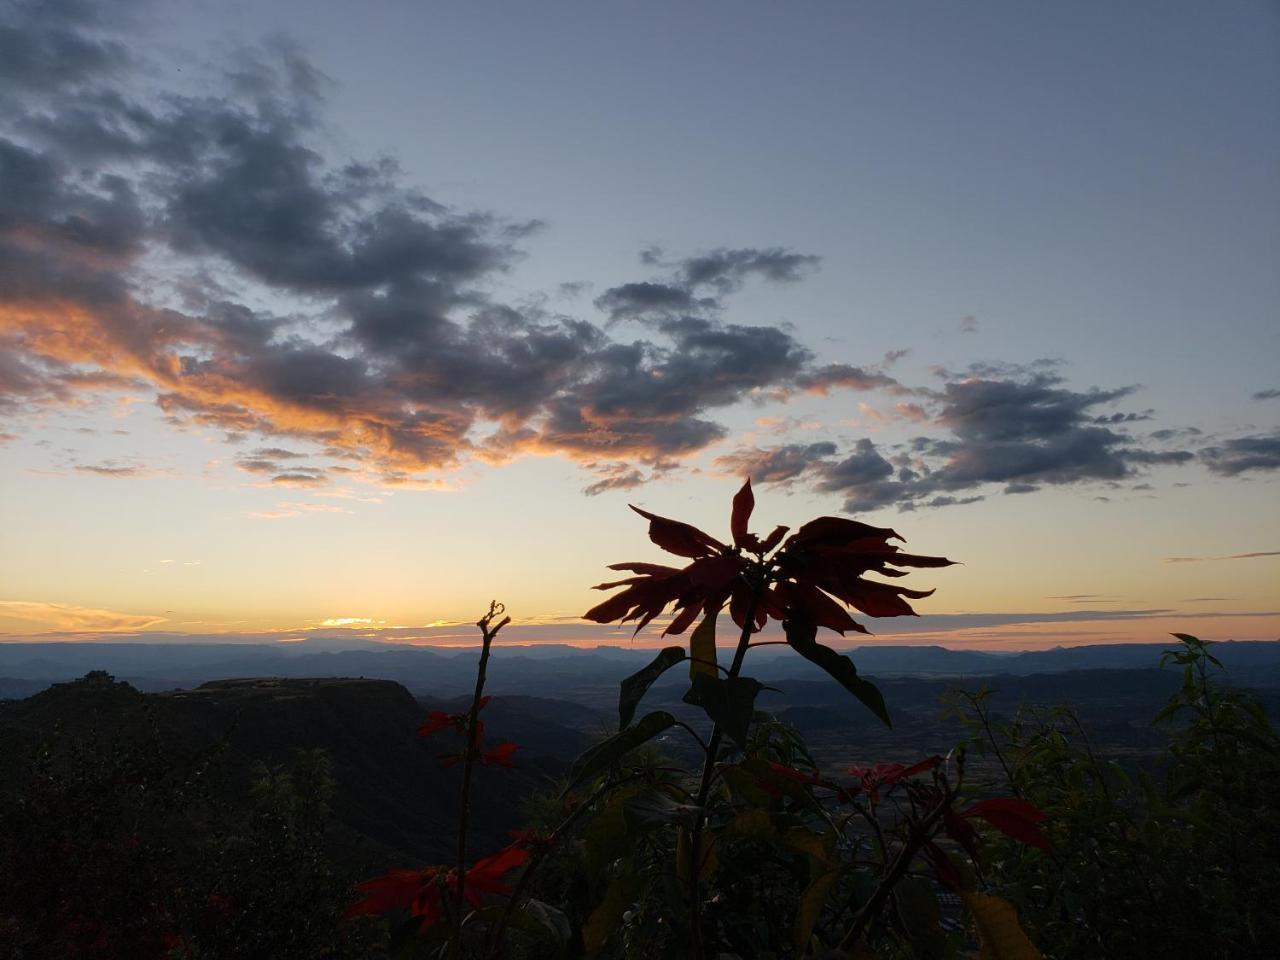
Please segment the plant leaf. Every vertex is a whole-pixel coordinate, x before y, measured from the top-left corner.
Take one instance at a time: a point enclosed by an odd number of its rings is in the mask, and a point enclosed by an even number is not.
[[[713,677],[717,676],[716,659],[715,631],[718,614],[718,609],[707,613],[701,624],[690,634],[690,680],[701,673]]]
[[[645,716],[633,726],[628,727],[582,754],[574,763],[570,771],[569,781],[563,792],[567,793],[584,781],[600,773],[627,753],[668,729],[676,723],[675,717],[665,711],[655,711]]]
[[[875,685],[859,676],[855,666],[848,656],[842,655],[816,641],[816,625],[792,618],[783,621],[783,627],[789,644],[806,659],[819,666],[864,704],[887,726],[892,726],[882,694]]]
[[[948,955],[948,945],[946,936],[940,925],[941,917],[939,905],[931,884],[925,879],[918,877],[906,877],[894,888],[894,897],[899,920],[909,939],[914,955],[922,960],[944,960]]]
[[[1037,825],[1048,819],[1046,815],[1024,800],[1013,798],[994,798],[977,802],[961,813],[961,817],[970,818],[977,817],[984,820],[993,827],[1019,842],[1048,850],[1050,846],[1048,840]]]
[[[977,926],[981,945],[980,960],[1042,960],[1042,955],[1028,938],[1019,924],[1015,907],[1004,899],[992,895],[964,892],[960,895],[974,918]]]
[[[572,930],[568,919],[564,912],[553,906],[537,899],[529,898],[522,903],[522,911],[534,922],[524,927],[531,932],[539,932],[550,935],[555,941],[562,945],[567,944],[572,937]]]
[[[654,543],[666,551],[682,557],[695,558],[712,555],[717,552],[724,552],[726,546],[692,525],[659,516],[631,505],[633,511],[650,521],[649,536]]]
[[[663,672],[686,659],[683,647],[671,646],[662,649],[648,665],[625,679],[620,683],[619,708],[619,729],[623,730],[629,725],[641,700],[648,689]]]
[[[612,881],[601,903],[593,910],[583,927],[582,933],[585,956],[591,957],[598,953],[605,945],[611,933],[615,931],[619,925],[624,911],[632,901],[638,881],[633,873],[625,872]]]
[[[690,829],[702,809],[694,804],[681,802],[661,792],[649,790],[626,799],[623,804],[623,812],[629,833],[634,834],[655,828],[672,824],[678,824]]]
[[[740,547],[749,546],[748,524],[754,508],[754,498],[749,477],[732,499],[731,525],[731,533],[736,546]]]
[[[831,889],[839,875],[839,870],[832,870],[820,875],[810,883],[802,895],[796,916],[794,931],[795,947],[798,955],[803,955],[810,941],[815,926]]]
[[[756,697],[763,685],[753,678],[735,677],[722,679],[714,675],[698,674],[693,677],[692,685],[683,698],[684,702],[701,707],[710,719],[721,727],[730,738],[741,747],[745,748]]]

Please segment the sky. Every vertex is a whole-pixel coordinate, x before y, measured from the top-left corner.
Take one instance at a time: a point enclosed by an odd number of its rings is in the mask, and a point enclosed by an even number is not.
[[[1090,642],[1161,641],[1174,629],[1222,640],[1280,637],[1280,110],[1280,12],[1269,2],[1207,3],[505,3],[0,0],[0,639],[288,640],[329,635],[439,643],[501,598],[515,619],[511,639],[630,642],[630,632],[581,623],[610,562],[662,558],[628,503],[727,535],[730,496],[748,475],[755,484],[758,528],[842,514],[901,531],[913,551],[950,556],[958,566],[912,573],[921,617],[865,623],[885,640],[1008,649]]]

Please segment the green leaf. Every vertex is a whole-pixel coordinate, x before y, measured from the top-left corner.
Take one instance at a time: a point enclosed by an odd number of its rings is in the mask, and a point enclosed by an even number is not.
[[[980,960],[1042,960],[1042,955],[1029,939],[1019,924],[1015,907],[1004,899],[995,896],[966,892],[960,895],[976,921],[981,947]]]
[[[561,910],[542,901],[530,898],[521,905],[525,914],[536,922],[537,927],[544,933],[548,933],[561,945],[567,944],[572,937],[572,930],[568,918]]]
[[[653,661],[639,671],[623,680],[620,685],[619,708],[620,730],[625,729],[631,722],[640,701],[650,686],[669,668],[683,661],[686,655],[684,649],[678,646],[672,646],[661,649]]]
[[[754,701],[763,685],[755,679],[742,677],[723,678],[701,674],[694,675],[692,685],[683,698],[684,702],[701,707],[712,721],[719,725],[731,739],[745,749],[754,707]]]
[[[893,890],[899,920],[911,943],[913,955],[921,960],[942,960],[949,955],[946,935],[940,926],[941,916],[937,899],[932,886],[928,881],[918,877],[906,877]]]
[[[852,660],[816,641],[816,625],[795,619],[787,619],[783,623],[788,643],[802,656],[823,669],[874,713],[887,726],[892,726],[882,694],[875,685],[859,676]]]
[[[660,791],[647,791],[643,793],[626,799],[623,805],[623,811],[629,832],[634,833],[672,824],[679,824],[691,829],[701,809],[698,805],[680,802]]]
[[[604,868],[628,851],[630,844],[622,805],[630,794],[616,793],[589,822],[583,832],[584,859],[588,878],[593,880],[603,874]]]
[[[566,793],[603,771],[627,753],[665,731],[676,723],[675,717],[665,711],[655,711],[647,715],[634,725],[625,729],[585,752],[574,763],[569,772],[569,782],[564,791]]]
[[[700,674],[705,674],[713,677],[717,676],[715,634],[718,610],[707,614],[690,636],[690,680]]]
[[[797,954],[803,954],[808,946],[815,926],[827,899],[829,893],[839,875],[839,870],[831,870],[819,876],[810,883],[802,895],[797,912],[794,929],[794,940]]]
[[[585,923],[582,931],[584,951],[587,957],[593,957],[604,947],[610,935],[620,925],[623,913],[632,902],[638,885],[638,879],[634,873],[625,872],[612,881],[602,901],[592,912]]]

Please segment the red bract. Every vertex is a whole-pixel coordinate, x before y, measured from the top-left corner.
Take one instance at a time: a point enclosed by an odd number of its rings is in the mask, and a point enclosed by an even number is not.
[[[1049,841],[1037,826],[1049,817],[1024,800],[1012,798],[996,798],[977,802],[959,815],[965,818],[981,818],[993,827],[1019,842],[1049,850]]]
[[[455,725],[455,717],[442,711],[432,711],[417,731],[419,736],[427,737]]]
[[[495,747],[492,751],[481,754],[479,762],[485,765],[495,765],[509,768],[513,766],[511,756],[519,748],[517,744],[510,742],[505,742]]]
[[[420,870],[397,870],[358,884],[356,890],[366,894],[365,898],[349,906],[345,912],[346,917],[381,914],[400,909],[407,910],[413,915],[424,919],[423,930],[441,916],[441,883],[447,872],[444,867],[430,867]]]
[[[411,915],[422,919],[420,930],[424,931],[443,914],[443,891],[457,892],[457,872],[440,866],[419,870],[399,870],[362,882],[356,889],[368,895],[345,910],[346,917],[381,914],[396,910],[407,910]],[[477,862],[465,873],[464,896],[470,905],[477,909],[483,905],[482,894],[507,894],[511,890],[502,881],[503,875],[528,860],[529,852],[515,844]]]
[[[427,737],[451,727],[464,732],[469,718],[468,714],[450,714],[443,711],[432,711],[417,731],[419,736]],[[486,695],[477,702],[477,711],[484,708],[491,699]],[[483,723],[477,720],[477,734],[483,730]]]
[[[649,539],[668,552],[693,561],[682,567],[635,562],[610,565],[610,569],[629,572],[634,576],[597,585],[602,590],[625,588],[584,614],[584,618],[600,623],[636,621],[636,633],[670,606],[675,615],[662,634],[681,634],[700,616],[715,616],[728,604],[730,616],[740,628],[761,629],[767,621],[794,615],[842,634],[849,630],[867,632],[844,609],[849,606],[873,617],[915,615],[906,598],[917,599],[932,594],[865,578],[864,574],[873,573],[892,578],[906,575],[899,567],[939,567],[951,564],[948,559],[902,553],[887,541],[901,538],[896,532],[837,517],[824,517],[807,523],[782,543],[788,528],[779,526],[763,541],[747,529],[755,498],[748,479],[733,499],[730,522],[732,545],[727,545],[695,527],[631,507],[649,521]]]
[[[862,789],[871,795],[873,801],[878,800],[878,789],[882,787],[891,787],[904,780],[932,769],[941,762],[941,757],[933,756],[910,766],[898,763],[886,762],[877,764],[871,767],[861,767],[853,766],[847,769],[849,774],[859,779]]]
[[[803,772],[776,762],[770,761],[768,765],[773,774],[799,783],[811,785],[824,785],[825,781],[818,775]]]

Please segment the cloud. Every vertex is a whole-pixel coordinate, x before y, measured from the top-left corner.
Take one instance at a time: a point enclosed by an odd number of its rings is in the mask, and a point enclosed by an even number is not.
[[[825,441],[811,444],[787,444],[769,449],[751,448],[740,449],[731,454],[719,457],[714,461],[717,468],[734,476],[749,477],[756,483],[785,483],[799,478],[813,466],[824,462],[836,454],[837,448],[834,443]]]
[[[0,34],[1,67],[24,95],[0,97],[0,410],[15,417],[124,390],[152,396],[174,429],[217,430],[231,440],[258,437],[264,446],[239,460],[240,467],[282,483],[319,484],[319,473],[279,468],[292,443],[313,444],[331,458],[358,460],[369,478],[403,485],[472,460],[498,463],[527,454],[556,454],[583,462],[656,464],[693,455],[726,435],[716,412],[768,391],[788,391],[812,363],[811,353],[780,327],[739,325],[725,318],[726,299],[750,280],[793,283],[817,267],[818,257],[777,247],[718,248],[680,260],[644,259],[661,276],[613,286],[595,301],[608,320],[644,319],[646,336],[619,340],[593,321],[497,301],[491,293],[540,224],[450,208],[411,185],[391,159],[335,159],[324,119],[330,84],[298,51],[283,41],[240,52],[219,74],[195,76],[189,89],[149,90],[154,64],[133,61],[119,33],[123,5],[57,4],[6,7]]]
[[[931,426],[908,448],[788,446],[729,454],[783,483],[799,479],[844,498],[847,508],[972,503],[990,483],[1011,491],[1125,478],[1145,468],[1187,462],[1189,435],[1135,439],[1125,429],[1149,413],[1099,409],[1128,397],[1132,389],[1073,391],[1064,386],[1053,361],[979,366],[943,376],[943,388],[909,386],[884,371],[903,351],[886,354],[883,366],[821,361],[784,326],[735,323],[730,300],[750,283],[794,284],[820,267],[820,257],[778,246],[722,246],[675,258],[653,247],[640,256],[644,275],[603,289],[589,319],[548,309],[549,296],[512,306],[496,295],[542,223],[451,207],[417,188],[391,159],[336,156],[325,119],[332,82],[283,40],[241,51],[218,71],[191,65],[187,88],[153,89],[158,64],[131,56],[143,24],[125,2],[9,3],[0,14],[0,413],[12,424],[54,407],[97,402],[108,394],[152,398],[173,429],[212,431],[250,448],[237,467],[276,486],[320,487],[358,463],[357,479],[400,487],[441,486],[441,475],[473,462],[497,465],[525,455],[556,455],[583,465],[592,494],[646,482],[727,438],[722,412],[745,402],[847,390],[880,391],[902,400],[888,416]],[[1230,476],[1274,467],[1276,438],[1242,436],[1199,453],[1210,470]],[[93,472],[125,477],[139,469],[109,462]],[[576,280],[558,292],[572,298],[589,288]]]
[[[98,464],[78,464],[73,467],[78,472],[87,473],[103,477],[123,479],[128,478],[144,478],[162,475],[169,472],[146,467],[142,465],[126,463],[118,460],[108,460]]]
[[[795,385],[802,391],[825,396],[833,389],[847,389],[857,391],[866,391],[882,389],[892,394],[911,394],[928,392],[903,386],[898,380],[882,372],[842,363],[833,363],[802,374],[796,378]]]
[[[344,507],[329,504],[301,502],[281,502],[274,510],[254,511],[245,514],[249,517],[259,519],[285,519],[298,517],[310,513],[343,514],[352,514],[352,511]]]
[[[669,321],[687,313],[715,313],[724,308],[723,297],[739,290],[748,278],[756,276],[775,283],[797,282],[820,264],[820,258],[810,254],[801,254],[782,248],[723,248],[677,261],[664,261],[660,252],[651,248],[642,253],[642,263],[647,266],[665,266],[671,272],[660,280],[625,283],[605,290],[594,302],[595,306],[609,315],[609,321],[634,320],[651,323]]]
[[[1257,400],[1267,400],[1280,398],[1280,389],[1265,389],[1252,394],[1252,399]]]
[[[613,490],[627,490],[639,487],[651,479],[640,471],[622,464],[598,465],[596,470],[602,475],[600,479],[584,487],[582,492],[588,496],[594,496]]]
[[[833,453],[806,457],[801,471],[816,490],[844,495],[846,511],[859,512],[894,505],[903,510],[961,505],[982,500],[986,487],[999,484],[1007,494],[1031,493],[1045,486],[1065,486],[1119,481],[1153,466],[1185,464],[1196,457],[1191,451],[1165,446],[1149,438],[1137,439],[1122,430],[1133,419],[1124,413],[1104,415],[1096,409],[1126,400],[1136,388],[1074,390],[1046,363],[1022,367],[1007,365],[975,367],[962,374],[941,371],[948,381],[923,404],[899,404],[904,419],[927,422],[946,431],[941,435],[916,437],[908,443],[883,448],[864,437],[842,455]],[[738,457],[744,465],[766,465],[775,453],[783,463],[795,463],[796,450],[780,447],[753,451]],[[782,475],[789,481],[800,474],[793,471]]]
[[[979,324],[977,318],[971,315],[966,315],[960,319],[958,327],[960,333],[977,333],[979,329]]]
[[[1269,435],[1257,435],[1234,438],[1206,448],[1200,451],[1200,458],[1210,471],[1221,476],[1234,477],[1247,472],[1260,471],[1272,471],[1280,468],[1280,431]]]
[[[1265,551],[1218,556],[1185,556],[1165,558],[1165,563],[1185,563],[1264,558],[1280,556],[1280,551]]]
[[[0,622],[15,621],[26,624],[36,624],[49,630],[90,631],[103,633],[126,632],[144,630],[164,622],[164,617],[131,614],[64,604],[30,601],[0,600]],[[23,633],[31,630],[28,626],[23,628]]]

